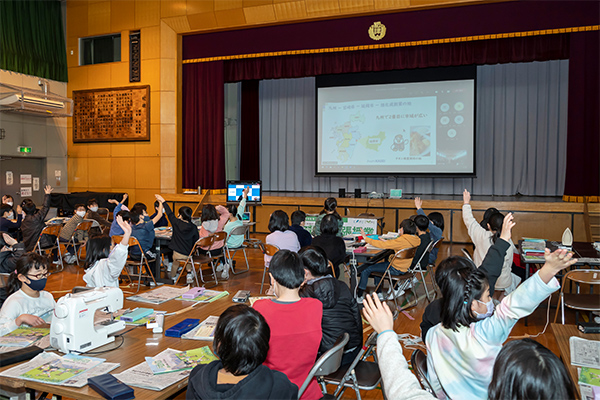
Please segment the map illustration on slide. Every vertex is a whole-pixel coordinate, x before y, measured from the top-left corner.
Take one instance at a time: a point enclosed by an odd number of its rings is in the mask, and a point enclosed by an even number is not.
[[[435,110],[436,98],[432,96],[423,97],[330,103],[324,104],[323,117],[322,161],[324,165],[387,165],[391,164],[418,165],[433,165],[436,161],[435,131],[436,123],[436,115],[427,110]]]

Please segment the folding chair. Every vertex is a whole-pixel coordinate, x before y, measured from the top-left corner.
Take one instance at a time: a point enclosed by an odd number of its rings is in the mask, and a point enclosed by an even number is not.
[[[466,258],[473,262],[473,259],[468,249],[464,248],[462,248],[461,251]]]
[[[329,259],[328,262],[328,266],[330,267],[332,274],[333,277],[336,278],[337,278],[335,273],[335,269],[333,264]]]
[[[361,400],[360,390],[375,390],[380,383],[384,400],[386,397],[376,355],[373,349],[376,344],[377,336],[377,331],[372,332],[352,363],[346,368],[340,368],[335,372],[323,377],[322,381],[326,384],[338,385],[333,395],[336,399],[340,399],[347,388],[353,388],[356,394],[357,400]],[[369,361],[365,360],[372,354],[374,361]]]
[[[429,257],[430,252],[433,247],[439,240],[435,242],[430,241],[424,251],[415,265],[415,274],[418,272],[420,275],[421,279],[420,279],[425,289],[426,295],[429,301],[434,300],[436,293],[434,289],[433,298],[430,298],[429,293],[421,265],[422,262],[425,257]],[[433,276],[432,279],[433,281]]]
[[[264,256],[265,255],[270,256],[272,257],[279,249],[277,246],[260,242],[259,245]],[[269,266],[269,262],[265,262],[263,273],[263,275],[261,283],[260,294],[262,294],[265,279],[267,271]]]
[[[596,269],[574,269],[564,274],[562,279],[561,288],[554,321],[556,323],[560,308],[563,326],[565,324],[564,307],[566,306],[575,310],[590,311],[600,311],[600,295],[593,292],[594,286],[600,285],[600,270]],[[576,293],[565,293],[564,290],[567,285],[567,279],[576,283]],[[580,293],[580,284],[590,285],[590,293]],[[578,321],[578,312],[576,312],[576,324]]]
[[[202,269],[202,264],[210,264],[212,269],[213,276],[215,279],[215,285],[219,284],[218,283],[215,269],[214,267],[213,258],[210,254],[210,248],[216,240],[214,234],[200,239],[195,244],[185,261],[178,261],[182,267],[182,271],[178,275],[176,281],[173,283],[177,284],[184,272],[187,273],[187,266],[190,265],[192,274],[198,287],[200,287],[195,268],[195,265],[198,265],[198,269],[202,282],[205,282],[203,278]],[[206,247],[209,249],[207,254],[198,254],[197,249],[201,248]],[[174,265],[173,268],[177,268]]]
[[[233,236],[243,235],[244,239],[241,246],[234,248],[232,248],[227,245],[227,255],[229,262],[230,267],[233,274],[240,274],[249,271],[249,264],[247,256],[246,251],[245,251],[248,246],[245,239],[249,229],[249,225],[244,225],[233,228],[230,232],[226,240],[226,244],[228,242],[230,237]],[[238,272],[236,272],[233,266],[233,257],[235,257],[236,252],[241,249],[244,255],[247,267],[246,269]],[[233,255],[230,253],[233,249]]]
[[[49,258],[48,253],[51,254],[54,249],[57,249],[58,255],[58,259],[61,270],[64,269],[63,261],[62,260],[62,256],[59,239],[60,231],[63,225],[57,224],[52,224],[44,227],[39,236],[35,245],[36,252],[41,255]],[[53,235],[56,237],[55,244],[47,247],[41,248],[41,240],[44,235]]]
[[[151,278],[156,287],[156,281],[149,266],[147,259],[139,241],[135,237],[131,236],[129,239],[129,247],[138,246],[140,253],[140,260],[135,260],[128,256],[124,269],[125,275],[127,275],[131,283],[134,281],[131,279],[131,275],[136,275],[136,270],[137,268],[138,284],[136,294],[140,288],[142,277],[147,278]],[[116,235],[111,238],[115,244],[121,243],[123,236],[121,235]],[[131,265],[133,268],[132,274],[129,274],[127,267]]]
[[[411,364],[417,378],[423,389],[430,393],[435,397],[435,393],[432,386],[427,378],[427,356],[421,349],[416,349],[411,356]]]
[[[83,231],[88,232],[92,226],[93,222],[88,220],[89,221],[84,221],[78,224],[70,239],[68,243],[73,247],[75,253],[77,266],[80,266],[79,259],[81,257],[80,253],[86,242],[85,240],[81,241],[77,241],[76,238],[78,231]],[[80,247],[78,252],[77,247]]]
[[[386,277],[389,283],[389,287],[397,311],[399,308],[396,293],[394,289],[395,283],[398,282],[403,281],[401,288],[403,290],[411,289],[418,303],[418,297],[415,291],[414,285],[412,285],[412,281],[415,276],[416,265],[405,273],[401,275],[391,275],[390,269],[392,266],[393,260],[400,259],[413,259],[416,252],[416,247],[412,247],[399,250],[389,264],[387,268],[383,273],[379,272],[375,272],[370,275],[382,278],[375,290],[377,291],[380,285],[382,285]]]
[[[437,293],[439,288],[438,287],[434,277],[435,273],[434,271],[435,265],[433,264],[428,263],[427,268],[428,271],[432,280],[434,291],[435,289],[436,295]],[[433,243],[431,250],[431,251],[436,248],[438,249],[438,256],[439,254],[439,249],[444,239],[444,236]]]
[[[315,363],[298,392],[298,398],[299,400],[313,378],[316,378],[321,387],[322,393],[327,396],[327,391],[325,383],[321,379],[326,375],[328,375],[336,371],[340,368],[345,346],[349,340],[349,333],[343,333],[337,340],[332,348],[321,355]]]
[[[109,212],[108,208],[101,207],[103,208],[98,208],[97,213],[101,216],[108,221],[109,219]]]

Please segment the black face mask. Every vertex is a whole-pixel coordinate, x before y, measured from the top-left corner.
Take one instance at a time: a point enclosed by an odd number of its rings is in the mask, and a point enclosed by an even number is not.
[[[44,279],[32,280],[34,279],[29,279],[31,283],[26,283],[32,290],[36,291],[40,291],[44,289],[46,285],[47,279],[48,278],[42,278]]]

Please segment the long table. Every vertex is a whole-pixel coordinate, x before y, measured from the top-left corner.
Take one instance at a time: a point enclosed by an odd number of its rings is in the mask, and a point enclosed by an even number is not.
[[[577,388],[577,394],[579,399],[581,396],[579,386],[577,383],[578,381],[577,367],[571,365],[570,346],[569,341],[570,337],[575,336],[589,340],[593,340],[600,341],[600,334],[584,334],[579,331],[575,325],[565,325],[553,323],[552,322],[551,327],[557,342],[560,352],[560,356],[569,372],[570,376]]]
[[[144,361],[146,356],[153,356],[168,348],[179,350],[188,350],[208,345],[212,348],[212,342],[167,337],[162,334],[153,334],[151,329],[146,329],[146,326],[136,327],[129,332],[125,332],[132,327],[128,326],[122,331],[116,334],[124,332],[124,342],[120,348],[92,356],[106,359],[106,361],[120,363],[120,367],[112,371],[111,374],[120,373]],[[80,388],[46,384],[37,382],[0,376],[0,385],[12,388],[26,388],[81,400],[86,399],[103,399],[100,395],[88,386]],[[236,304],[232,302],[233,294],[210,303],[201,304],[181,314],[165,317],[164,330],[187,318],[195,318],[203,320],[212,314],[218,316],[230,306]],[[148,400],[170,398],[183,389],[187,388],[187,378],[161,391],[155,391],[133,387],[136,398]],[[153,305],[146,303],[136,302],[125,299],[124,306],[129,308],[144,307],[171,312],[178,311],[194,304],[195,302],[172,300],[159,305]],[[116,346],[114,342],[92,350],[96,352],[111,349]],[[11,365],[0,368],[0,372],[15,366]],[[116,344],[121,341],[117,337]]]
[[[572,265],[576,268],[586,265],[595,266],[600,266],[600,252],[597,251],[590,242],[573,242],[572,249],[574,253],[573,257],[578,259],[577,263]],[[525,264],[526,280],[530,275],[530,271],[532,264],[536,269],[541,265],[545,264],[545,260],[541,258],[538,260],[526,259],[521,251],[521,261]],[[552,251],[555,251],[560,243],[546,240],[546,247]],[[520,247],[523,242],[522,240],[518,242]]]

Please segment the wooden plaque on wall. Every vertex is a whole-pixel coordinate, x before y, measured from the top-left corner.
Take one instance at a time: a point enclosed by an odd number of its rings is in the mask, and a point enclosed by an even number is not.
[[[77,143],[88,142],[146,141],[150,141],[150,85],[140,86],[89,90],[73,91],[74,110],[73,119],[73,142]]]

